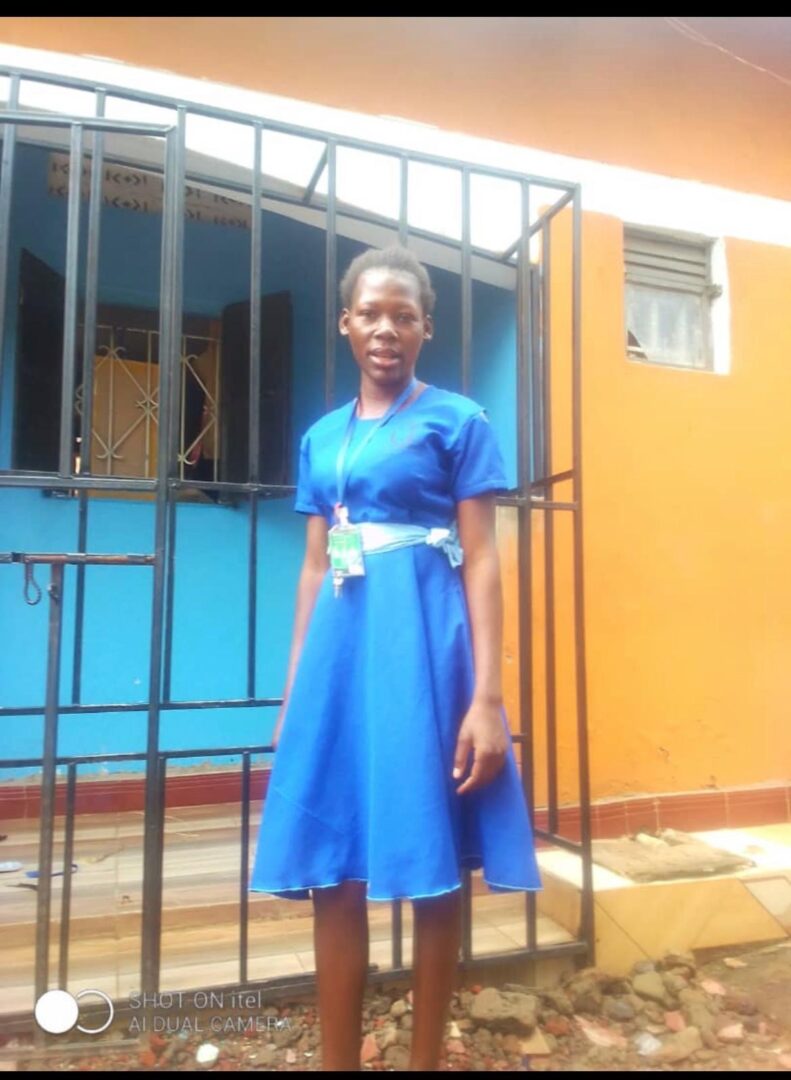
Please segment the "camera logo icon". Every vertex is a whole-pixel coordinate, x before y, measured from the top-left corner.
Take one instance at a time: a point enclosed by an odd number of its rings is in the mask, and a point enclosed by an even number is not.
[[[40,1028],[50,1034],[64,1034],[74,1028],[83,1033],[98,1035],[108,1029],[114,1018],[114,1006],[109,996],[99,989],[83,989],[74,995],[64,990],[50,990],[41,995],[36,1003],[34,1011],[35,1020]],[[80,1000],[91,995],[99,998],[106,1004],[108,1011],[107,1019],[98,1027],[88,1027],[79,1023]]]

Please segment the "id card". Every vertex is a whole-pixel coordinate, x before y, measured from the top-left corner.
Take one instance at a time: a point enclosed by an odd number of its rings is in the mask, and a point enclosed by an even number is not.
[[[365,576],[365,571],[363,555],[362,539],[359,529],[354,525],[336,525],[329,529],[328,534],[330,564],[334,579],[355,576]]]

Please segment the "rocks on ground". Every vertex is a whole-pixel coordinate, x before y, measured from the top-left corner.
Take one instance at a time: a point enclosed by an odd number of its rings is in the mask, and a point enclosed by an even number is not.
[[[635,1071],[672,1070],[719,1071],[791,1071],[791,1034],[762,1012],[742,986],[729,986],[698,971],[693,955],[673,952],[655,961],[641,960],[627,976],[616,976],[592,967],[576,972],[555,988],[537,988],[516,984],[466,987],[453,995],[442,1051],[442,1071]],[[65,1071],[105,1069],[109,1071],[313,1071],[321,1069],[321,1039],[315,1003],[305,1001],[265,1009],[266,1030],[227,1034],[184,1033],[138,1037],[128,1051],[102,1050],[99,1040],[83,1058],[31,1058],[19,1044],[17,1070]],[[409,1064],[413,1016],[412,995],[393,988],[366,995],[360,1060],[364,1071],[405,1071]],[[735,978],[750,965],[744,961],[723,968]]]

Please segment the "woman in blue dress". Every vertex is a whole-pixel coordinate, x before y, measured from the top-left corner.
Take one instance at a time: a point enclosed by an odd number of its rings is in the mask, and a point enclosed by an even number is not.
[[[277,749],[264,807],[250,889],[296,899],[312,898],[318,997],[324,1070],[360,1069],[361,1011],[368,966],[367,900],[411,899],[414,915],[412,1069],[436,1070],[459,958],[461,867],[480,868],[491,891],[540,889],[528,816],[503,707],[501,680],[502,600],[495,532],[495,493],[507,487],[501,456],[485,414],[473,400],[418,381],[414,371],[424,342],[432,338],[434,295],[426,270],[407,249],[368,250],[352,262],[341,283],[340,333],[347,337],[360,373],[359,397],[315,422],[302,439],[296,509],[307,515],[306,553],[298,587],[294,629],[284,700],[272,740]]]

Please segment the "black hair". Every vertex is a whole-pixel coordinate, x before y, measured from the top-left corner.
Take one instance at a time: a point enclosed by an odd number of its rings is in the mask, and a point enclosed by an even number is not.
[[[358,255],[349,265],[340,283],[340,296],[343,307],[350,308],[355,287],[360,276],[367,271],[380,269],[413,275],[418,281],[421,305],[425,314],[430,315],[433,311],[436,300],[436,295],[432,287],[428,272],[411,251],[400,245],[394,245],[381,249],[371,248]]]

